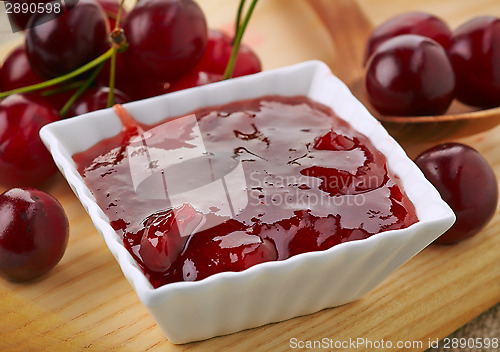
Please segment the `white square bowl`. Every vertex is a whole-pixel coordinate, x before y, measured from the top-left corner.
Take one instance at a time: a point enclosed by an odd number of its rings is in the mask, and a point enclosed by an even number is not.
[[[414,205],[419,221],[406,229],[387,231],[363,240],[343,243],[324,251],[300,254],[286,260],[260,264],[241,272],[224,272],[196,282],[178,282],[154,289],[134,259],[124,247],[120,236],[115,232],[76,168],[72,155],[85,150],[102,140],[120,132],[122,124],[111,108],[46,125],[41,131],[41,138],[52,154],[57,165],[89,214],[127,278],[166,336],[172,343],[184,343],[226,334],[315,312],[324,308],[337,306],[359,299],[380,283],[391,273],[428,245],[454,223],[455,217],[453,212],[402,149],[380,124],[333,74],[323,62],[311,61],[291,66],[131,103],[124,106],[139,121],[146,124],[156,123],[168,117],[183,115],[203,107],[225,104],[235,101],[276,94],[287,96],[304,95],[328,106],[341,118],[349,122],[353,128],[367,136],[386,157],[390,169],[401,179],[404,190]]]

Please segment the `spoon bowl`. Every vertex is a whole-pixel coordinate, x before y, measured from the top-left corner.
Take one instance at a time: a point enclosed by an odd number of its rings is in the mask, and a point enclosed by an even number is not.
[[[333,69],[337,76],[347,84],[353,93],[397,140],[407,142],[434,142],[449,139],[463,138],[489,130],[500,124],[500,107],[480,110],[465,105],[455,100],[445,115],[427,116],[386,116],[379,113],[371,106],[367,98],[364,83],[364,69],[362,64],[365,46],[373,27],[355,0],[308,0],[311,6],[325,26],[336,48],[336,64]]]

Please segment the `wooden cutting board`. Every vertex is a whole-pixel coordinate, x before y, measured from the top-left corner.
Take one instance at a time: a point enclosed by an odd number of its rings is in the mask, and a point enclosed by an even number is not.
[[[177,346],[165,339],[153,320],[141,304],[82,207],[59,174],[44,189],[60,199],[70,219],[71,231],[67,252],[59,265],[44,279],[28,284],[14,284],[0,279],[0,351],[76,351],[85,349],[99,351],[225,351],[284,351],[295,347],[294,341],[322,341],[334,344],[325,350],[346,350],[351,351],[386,350],[389,341],[392,345],[391,351],[406,350],[420,351],[428,348],[430,342],[444,337],[500,301],[500,215],[498,211],[492,222],[474,238],[452,247],[430,246],[394,273],[375,290],[357,302],[303,317],[201,342]],[[305,0],[267,0],[259,3],[245,39],[259,54],[266,70],[310,59],[322,59],[335,70],[336,53],[323,26]],[[496,0],[398,0],[359,0],[359,4],[375,25],[392,15],[409,10],[423,10],[432,12],[446,19],[453,27],[474,16],[482,14],[500,15],[500,2]],[[211,27],[231,29],[237,4],[235,0],[199,0],[207,16]],[[477,148],[494,167],[496,174],[500,176],[500,128],[462,141]],[[404,145],[411,156],[426,147],[420,145]],[[15,42],[0,48],[3,56]],[[398,341],[406,343],[408,348],[398,348]],[[343,344],[346,348],[334,348],[335,344]],[[352,345],[356,341],[364,344]]]

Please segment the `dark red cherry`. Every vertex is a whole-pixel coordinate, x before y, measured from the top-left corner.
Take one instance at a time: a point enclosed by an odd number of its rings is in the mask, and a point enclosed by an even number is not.
[[[196,67],[178,80],[172,83],[168,90],[170,92],[181,90],[219,81],[222,79],[233,48],[232,43],[232,38],[226,34],[218,30],[210,29],[208,35],[208,40],[206,49],[200,61]],[[232,77],[237,77],[261,72],[262,69],[259,57],[247,46],[242,43],[239,48]]]
[[[96,88],[92,88],[87,91],[73,103],[67,114],[67,117],[70,117],[84,114],[93,111],[103,109],[107,107],[108,98],[110,89],[107,87],[100,87]],[[123,104],[131,101],[131,99],[124,93],[117,89],[114,89],[114,104]]]
[[[314,145],[314,148],[318,150],[344,151],[351,150],[356,147],[360,147],[360,142],[344,135],[337,133],[332,129],[328,132],[316,138]]]
[[[447,143],[436,146],[425,151],[414,160],[429,181],[433,184],[440,193],[442,197],[454,211],[456,215],[456,222],[449,230],[437,239],[434,243],[445,244],[453,244],[474,236],[491,220],[497,207],[498,199],[498,190],[497,179],[491,167],[481,154],[471,147],[456,143]]]
[[[2,221],[0,228],[0,275],[12,281],[28,281],[41,277],[51,270],[61,259],[66,249],[69,233],[69,222],[62,206],[55,198],[44,192],[31,188],[13,188],[0,195],[0,217]]]
[[[115,87],[124,93],[133,100],[138,100],[148,98],[167,93],[170,83],[164,80],[158,80],[149,78],[142,75],[140,69],[136,70],[125,65],[121,52],[116,55],[116,64],[115,68],[116,72],[115,77]],[[103,86],[109,86],[110,69],[110,65],[108,61],[97,77],[97,84]]]
[[[385,115],[404,116],[437,115],[444,113],[450,105],[453,98],[455,83],[455,78],[452,66],[443,47],[431,39],[422,36],[409,34],[395,37],[381,44],[371,57],[367,65],[365,81],[366,89],[369,100],[373,107],[380,113]]]
[[[277,228],[281,227],[289,232],[295,232],[288,245],[289,257],[294,256],[298,254],[328,249],[332,246],[341,243],[341,238],[339,235],[341,232],[338,216],[329,215],[328,217],[318,219],[313,217],[306,211],[296,211],[295,216],[288,220],[282,221],[272,225],[264,225],[269,228]]]
[[[233,47],[233,38],[226,34],[218,30],[210,29],[208,35],[207,46],[198,66],[199,71],[203,71],[223,75],[227,66]],[[239,48],[232,77],[237,77],[257,73],[263,71],[259,57],[249,47],[242,43]]]
[[[195,70],[190,72],[184,76],[180,79],[171,84],[168,89],[168,92],[172,92],[190,88],[205,85],[211,83],[217,82],[222,80],[223,76],[222,74],[206,72],[204,71]]]
[[[228,221],[213,229],[218,232],[206,233],[199,233],[191,239],[189,246],[185,253],[180,257],[179,270],[182,274],[182,280],[187,281],[197,281],[218,273],[230,271],[237,272],[242,271],[260,263],[277,260],[278,254],[274,243],[268,239],[263,239],[257,235],[250,234],[243,230],[239,231],[234,231],[232,221]],[[214,237],[212,233],[220,233]]]
[[[120,80],[116,86],[128,96],[133,100],[139,100],[157,96],[168,93],[171,84],[165,81],[159,81],[147,79],[143,77],[136,77],[132,75],[129,75],[126,80]]]
[[[129,47],[123,54],[123,60],[129,70],[138,70],[140,74],[155,80],[169,82],[180,77],[194,67],[199,60],[205,48],[207,40],[207,30],[205,17],[199,6],[193,0],[149,0],[139,2],[128,15],[123,26]]]
[[[42,82],[42,79],[35,74],[30,65],[27,57],[24,44],[21,44],[11,51],[6,58],[0,71],[0,84],[3,91],[7,91],[35,84]]]
[[[500,18],[489,16],[484,16],[470,20],[456,29],[453,34],[453,42],[449,50],[449,56],[455,72],[457,81],[456,88],[456,98],[466,104],[486,108],[500,106]]]
[[[26,94],[12,95],[4,99],[0,103],[0,184],[7,187],[22,186],[35,186],[45,181],[53,175],[57,170],[50,154],[41,141],[39,134],[41,127],[48,123],[56,121],[59,117],[54,109],[46,102],[37,96]]]
[[[49,103],[52,107],[58,111],[60,111],[62,108],[68,101],[76,91],[76,89],[70,89],[66,90],[61,90],[61,92],[49,95],[42,95],[42,98]],[[51,87],[51,89],[60,89],[63,87],[53,86],[55,87]]]
[[[63,15],[48,21],[46,16],[54,16],[50,14],[36,14],[30,19],[29,28],[26,32],[26,44],[28,59],[34,71],[42,78],[48,79],[68,73],[96,58],[109,47],[107,43],[109,29],[106,16],[101,6],[94,0],[80,0],[72,10]]]
[[[150,270],[154,272],[163,272],[169,269],[183,250],[191,234],[203,220],[203,215],[199,213],[188,203],[178,208],[150,216],[143,225],[145,229],[142,237],[140,246],[139,253],[145,266]]]
[[[36,75],[29,63],[26,53],[24,43],[14,49],[7,57],[0,71],[0,85],[3,91],[7,91],[43,82],[43,80]],[[74,89],[50,95],[43,95],[48,91],[63,88],[59,85],[57,86],[53,86],[43,90],[38,91],[31,93],[34,95],[39,95],[47,102],[53,106],[56,110],[60,110],[70,98],[75,91]]]
[[[432,39],[442,45],[445,50],[448,49],[451,44],[452,33],[447,24],[441,19],[431,14],[420,12],[407,12],[395,16],[386,21],[372,31],[366,46],[363,64],[365,64],[376,49],[384,42],[396,36],[404,34],[414,34],[424,36]]]
[[[315,139],[314,149],[321,150],[341,151],[346,150],[358,149],[362,151],[365,159],[362,165],[354,172],[316,165],[303,169],[299,172],[303,175],[317,178],[323,181],[319,187],[323,191],[328,193],[332,196],[363,193],[381,187],[387,180],[387,171],[384,165],[384,160],[381,153],[373,153],[361,143],[358,138],[349,138],[332,130]]]
[[[119,88],[120,90],[125,91],[121,86],[123,81],[124,82],[133,86],[133,82],[136,77],[132,75],[131,71],[127,69],[127,68],[123,62],[122,55],[121,53],[117,53],[115,63],[115,87]],[[109,84],[110,76],[111,60],[108,60],[98,74],[96,80],[97,85],[102,86],[108,86]]]

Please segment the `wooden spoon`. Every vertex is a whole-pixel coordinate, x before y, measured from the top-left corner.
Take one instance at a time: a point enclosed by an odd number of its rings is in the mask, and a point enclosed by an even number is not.
[[[365,46],[373,27],[371,23],[365,16],[355,0],[308,0],[310,4],[325,26],[334,43],[337,55],[334,70],[337,76],[349,86],[352,92],[388,130],[398,140],[408,142],[431,142],[453,138],[460,138],[486,131],[500,124],[500,107],[478,111],[455,100],[445,115],[408,117],[390,116],[384,116],[378,113],[370,104],[365,94],[364,83],[364,70],[362,63]]]

